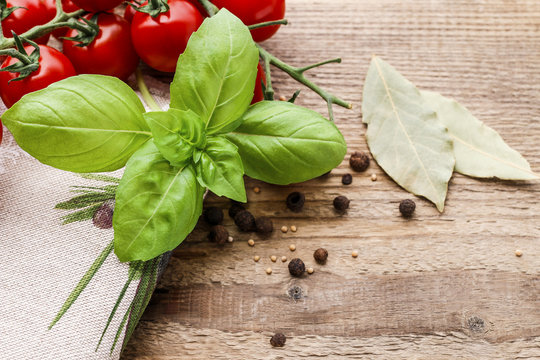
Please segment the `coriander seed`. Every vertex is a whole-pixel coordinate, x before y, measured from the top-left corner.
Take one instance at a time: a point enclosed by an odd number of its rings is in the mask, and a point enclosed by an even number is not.
[[[296,246],[294,244],[290,244],[292,245],[289,245],[289,250],[291,251],[295,251],[296,250]]]
[[[209,233],[208,236],[209,241],[217,243],[218,245],[222,245],[226,243],[228,241],[229,235],[229,234],[227,230],[224,226],[220,225],[216,225],[211,228]]]
[[[352,183],[353,179],[352,175],[350,174],[346,174],[342,176],[342,184],[345,185],[350,185]]]
[[[222,223],[223,219],[223,212],[220,208],[216,207],[210,207],[204,210],[204,218],[207,223],[211,225],[218,225]]]
[[[248,232],[255,230],[255,219],[252,214],[248,211],[244,210],[237,213],[234,218],[234,221],[241,231]]]
[[[339,196],[334,199],[333,204],[335,209],[340,212],[343,212],[349,208],[350,201],[347,197],[343,196]]]
[[[377,175],[373,173],[372,175],[371,173],[371,180],[374,181],[372,182],[377,181]]]
[[[279,98],[280,101],[287,101],[286,97],[282,95],[280,95]]]
[[[328,252],[327,250],[323,248],[318,248],[314,253],[314,258],[318,264],[325,264],[327,260],[328,256]]]
[[[368,168],[370,164],[370,160],[367,154],[363,152],[354,152],[351,156],[349,160],[350,167],[355,171],[358,172],[364,172]]]
[[[270,258],[272,262],[276,262],[277,261],[277,257],[273,255],[273,256],[270,257]]]
[[[402,201],[401,201],[399,205],[399,210],[403,217],[408,218],[412,217],[416,207],[416,205],[414,201],[410,199],[406,199]]]
[[[270,340],[270,344],[274,347],[282,347],[284,346],[286,342],[286,338],[284,334],[280,333],[276,333],[276,334],[272,336]]]
[[[258,193],[257,194],[261,192],[261,189],[258,187],[254,187],[253,189],[254,193]]]
[[[260,256],[257,255],[253,257],[253,259],[256,263],[257,262],[260,260]]]
[[[286,226],[282,226],[281,228],[281,232],[283,233],[287,233],[288,231],[288,227]]]
[[[297,227],[294,225],[293,224],[290,228],[290,229],[292,232],[296,232],[297,231]]]
[[[312,274],[314,273],[314,269],[310,267],[310,268],[307,269],[307,273],[311,275]]]
[[[231,236],[229,236],[227,240],[230,244],[231,243],[234,242],[234,238]]]
[[[281,259],[282,262],[286,262],[287,261],[287,257],[286,256],[282,256]]]
[[[294,258],[289,262],[288,267],[289,271],[292,276],[299,277],[305,272],[305,266],[304,262],[300,259],[298,258]]]
[[[286,202],[287,206],[291,211],[296,212],[300,212],[303,208],[305,201],[305,196],[303,193],[297,192],[291,192],[287,197]]]
[[[272,274],[272,269],[270,268],[268,268],[267,267],[266,272],[268,275]]]
[[[353,258],[357,258],[358,256],[358,251],[354,250],[355,251],[352,251],[351,255]]]
[[[515,256],[520,257],[524,254],[523,253],[521,250],[517,249],[515,252]]]
[[[249,239],[248,241],[248,245],[252,247],[255,245],[255,241],[253,239]]]
[[[267,234],[272,233],[274,229],[272,220],[270,218],[266,217],[260,217],[256,219],[255,220],[255,226],[256,230],[258,233]]]

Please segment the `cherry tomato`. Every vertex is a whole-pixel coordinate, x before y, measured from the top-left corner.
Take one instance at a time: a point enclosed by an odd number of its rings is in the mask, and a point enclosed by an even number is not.
[[[100,29],[98,34],[92,43],[87,46],[81,47],[75,45],[80,44],[69,40],[63,40],[63,49],[64,53],[71,61],[78,74],[99,74],[113,76],[125,80],[136,70],[139,60],[138,56],[132,45],[130,26],[129,22],[117,15],[106,13],[99,13],[97,22]],[[77,36],[77,31],[73,29],[67,32],[67,37]],[[89,19],[94,15],[90,14],[85,17]]]
[[[203,21],[203,17],[199,11],[189,2],[185,0],[169,0],[170,11],[161,14],[154,18],[147,14],[139,12],[134,16],[131,27],[131,33],[134,47],[137,52],[143,61],[151,67],[157,70],[165,72],[174,72],[179,55],[184,52],[186,46],[191,34],[199,28]]]
[[[4,72],[0,72],[0,96],[7,108],[9,108],[23,96],[28,93],[40,90],[55,82],[59,81],[68,77],[76,75],[75,70],[67,57],[56,49],[44,45],[40,45],[40,57],[39,61],[40,65],[38,69],[23,80],[8,82],[18,77],[19,73]],[[0,68],[4,68],[17,62],[18,60],[9,56]],[[31,46],[26,46],[25,49],[29,55],[35,48]]]
[[[80,8],[90,12],[97,12],[110,10],[121,4],[125,0],[72,0],[74,4]]]
[[[54,5],[54,0],[7,0],[7,7],[13,7],[18,6],[22,8],[18,8],[2,21],[2,31],[4,36],[9,38],[13,37],[11,31],[14,31],[17,35],[21,35],[25,32],[38,25],[42,25],[48,22],[54,18],[56,11]],[[33,40],[40,44],[45,44],[48,42],[50,35],[48,34],[35,40]]]
[[[283,19],[285,15],[285,0],[211,0],[219,9],[224,7],[241,19],[246,25],[252,25],[264,22]],[[254,41],[259,42],[265,41],[274,35],[278,30],[280,25],[256,29],[251,31]]]
[[[63,8],[64,11],[69,13],[72,12],[79,10],[80,8],[75,5],[71,0],[62,0]],[[61,28],[53,31],[53,36],[58,39],[65,36],[69,30],[69,28],[65,27],[67,28]]]
[[[251,104],[253,104],[261,101],[264,100],[264,97],[262,85],[263,81],[266,86],[266,76],[262,67],[261,64],[258,64],[258,68],[255,87],[254,94]]]

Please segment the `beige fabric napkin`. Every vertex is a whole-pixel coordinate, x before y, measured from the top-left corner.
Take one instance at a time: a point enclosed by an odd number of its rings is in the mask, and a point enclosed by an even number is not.
[[[78,209],[55,209],[56,204],[68,201],[79,194],[72,191],[87,189],[74,186],[102,187],[112,184],[103,181],[86,179],[79,175],[55,169],[40,163],[20,149],[9,132],[4,126],[4,137],[0,149],[0,359],[119,359],[125,334],[125,328],[133,324],[133,309],[128,310],[141,286],[141,280],[136,279],[129,284],[97,352],[96,348],[117,300],[128,278],[130,265],[120,263],[112,252],[107,258],[83,291],[52,329],[47,329],[70,294],[94,262],[113,239],[113,230],[99,228],[89,219],[63,224],[64,216],[72,214]],[[160,105],[166,108],[168,103],[168,85],[146,78]],[[118,342],[111,353],[116,334],[119,328]],[[150,295],[155,285],[155,281],[148,286]],[[120,178],[122,170],[110,175]],[[162,270],[168,259],[161,259]],[[123,316],[127,313],[128,317],[122,325]],[[0,104],[0,114],[6,109]],[[160,269],[157,264],[149,268]]]

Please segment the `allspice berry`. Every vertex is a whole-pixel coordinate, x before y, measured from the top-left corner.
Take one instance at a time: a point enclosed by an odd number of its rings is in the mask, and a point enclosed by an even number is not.
[[[318,264],[325,264],[327,260],[328,256],[328,252],[327,250],[323,248],[318,248],[314,253],[314,258]]]
[[[416,207],[416,205],[414,201],[410,199],[404,199],[399,205],[399,210],[403,217],[408,218],[412,217]]]
[[[292,276],[299,277],[305,272],[305,266],[304,262],[300,259],[298,258],[294,258],[289,262],[288,267],[289,271]]]
[[[342,184],[345,185],[350,185],[352,183],[353,179],[351,174],[346,174],[342,176]]]
[[[230,217],[234,219],[235,216],[241,211],[246,210],[244,206],[243,206],[238,203],[233,203],[229,209],[228,213]]]
[[[248,211],[246,210],[242,210],[235,215],[234,220],[235,224],[238,226],[241,231],[247,232],[254,231],[256,226],[255,225],[255,219],[253,215]]]
[[[284,334],[280,333],[276,333],[276,334],[272,336],[270,340],[270,344],[274,347],[282,347],[284,346],[286,342],[286,338]]]
[[[216,207],[210,207],[204,210],[204,217],[205,221],[211,225],[216,225],[220,224],[223,220],[223,212],[220,208]]]
[[[211,228],[209,233],[208,236],[209,241],[217,243],[217,244],[221,245],[225,244],[228,240],[229,236],[229,234],[227,230],[224,226],[220,225],[216,225]]]
[[[361,172],[366,171],[370,164],[369,156],[366,153],[362,152],[354,152],[351,156],[349,160],[350,167],[355,171],[357,172]]]
[[[274,229],[272,220],[270,218],[266,217],[260,217],[256,219],[255,220],[255,224],[256,230],[258,233],[267,234],[272,233]]]
[[[343,212],[349,208],[350,201],[347,197],[343,196],[339,196],[334,199],[333,204],[335,209],[340,212]]]
[[[296,212],[300,212],[303,208],[305,201],[305,196],[303,193],[297,192],[293,192],[288,195],[286,202],[287,206],[291,211]]]

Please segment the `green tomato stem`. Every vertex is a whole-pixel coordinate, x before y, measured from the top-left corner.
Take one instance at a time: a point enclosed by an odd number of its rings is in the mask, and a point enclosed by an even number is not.
[[[161,107],[160,107],[150,93],[150,92],[145,82],[141,72],[140,68],[137,68],[136,72],[136,76],[137,84],[144,100],[148,107],[153,111],[162,111]]]
[[[252,30],[265,27],[277,25],[286,25],[288,24],[288,20],[286,19],[280,19],[282,20],[271,21],[250,25],[247,27],[251,30]]]
[[[219,8],[207,0],[197,0],[204,8],[210,17],[214,16],[219,10]]]

